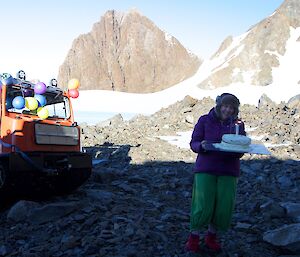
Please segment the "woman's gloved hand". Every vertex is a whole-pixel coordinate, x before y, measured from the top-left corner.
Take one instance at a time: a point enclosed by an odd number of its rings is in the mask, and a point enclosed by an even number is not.
[[[201,143],[201,148],[203,152],[206,152],[206,146],[208,143],[208,141],[207,140],[203,140]]]

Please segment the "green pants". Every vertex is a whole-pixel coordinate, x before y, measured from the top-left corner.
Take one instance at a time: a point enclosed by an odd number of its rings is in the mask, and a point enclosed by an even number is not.
[[[232,215],[234,209],[236,192],[237,178],[232,176],[217,176],[211,175],[204,173],[195,173],[194,178],[194,182],[192,196],[191,218],[190,223],[190,227],[191,231],[200,230],[206,225],[211,224],[218,230],[222,231],[226,231],[230,227]]]

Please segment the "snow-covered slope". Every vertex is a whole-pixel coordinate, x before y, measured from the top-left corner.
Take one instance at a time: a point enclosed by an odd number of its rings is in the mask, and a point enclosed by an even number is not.
[[[210,60],[220,64],[213,69],[211,74],[203,81],[199,85],[200,88],[211,89],[227,86],[239,82],[259,86],[268,86],[276,81],[273,74],[274,68],[278,68],[282,64],[279,59],[287,54],[286,51],[291,49],[286,48],[287,42],[294,36],[293,31],[300,26],[300,0],[285,0],[281,6],[270,16],[264,19],[250,28],[247,33],[240,37],[233,39],[229,37],[224,41],[216,53],[212,57]],[[289,62],[297,58],[299,56],[293,56]]]
[[[195,75],[184,81],[170,88],[155,93],[143,94],[137,94],[99,90],[81,91],[78,99],[72,101],[75,111],[104,112],[137,113],[150,114],[177,101],[181,100],[187,95],[200,99],[209,96],[213,98],[224,92],[229,92],[238,96],[243,104],[252,104],[257,105],[258,101],[262,94],[265,94],[274,101],[278,103],[282,101],[286,102],[292,97],[300,93],[300,31],[299,10],[293,10],[300,4],[295,0],[286,0],[279,9],[266,19],[242,35],[234,38],[231,37],[225,40],[215,55],[210,59],[204,61]],[[264,34],[269,33],[270,29],[267,22],[272,23],[272,28],[281,28],[276,24],[282,20],[284,16],[290,17],[287,20],[289,27],[284,26],[284,31],[277,34],[280,44],[276,43],[276,35],[272,32],[274,43],[268,41],[263,48],[261,47],[259,52],[262,56],[262,61],[265,57],[268,60],[263,65],[268,64],[268,72],[263,74],[265,79],[272,78],[272,83],[268,83],[263,86],[257,86],[257,83],[262,77],[254,82],[253,78],[259,74],[256,70],[252,70],[248,67],[236,67],[232,70],[232,60],[237,59],[243,52],[243,60],[249,58],[255,60],[253,46],[249,47],[249,40],[252,39],[255,46],[257,38],[255,35],[255,31],[260,34],[259,41]],[[230,66],[232,76],[240,79],[233,79],[227,86],[215,87],[203,87],[199,86],[211,81],[212,76],[229,68]],[[267,26],[265,32],[261,31],[263,26]],[[252,49],[247,57],[247,49]],[[255,68],[261,68],[258,64]]]
[[[300,42],[296,40],[300,37],[300,26],[297,29],[291,28],[291,34],[290,38],[287,42],[285,55],[282,56],[276,53],[280,64],[278,67],[274,68],[272,72],[274,80],[272,84],[268,86],[254,86],[250,84],[240,83],[234,83],[229,86],[218,88],[211,90],[202,89],[197,86],[200,82],[207,78],[212,71],[222,62],[222,55],[217,59],[204,61],[196,74],[192,77],[168,89],[159,92],[147,94],[138,94],[98,90],[80,91],[80,97],[71,101],[75,111],[116,112],[141,113],[150,114],[177,101],[181,100],[187,95],[200,99],[209,96],[213,98],[224,92],[230,92],[236,94],[240,99],[243,104],[252,104],[257,105],[259,99],[263,93],[267,94],[271,99],[278,103],[281,101],[287,101],[295,95],[300,93],[300,86],[298,83],[300,79],[300,72],[298,71],[300,66]],[[239,41],[241,37],[233,40]]]

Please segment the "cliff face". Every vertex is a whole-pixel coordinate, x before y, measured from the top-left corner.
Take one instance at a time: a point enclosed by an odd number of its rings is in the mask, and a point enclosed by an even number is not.
[[[82,35],[75,39],[72,46],[59,70],[58,80],[60,85],[65,85],[70,78],[77,77],[81,82],[81,89],[100,89],[139,93],[145,93],[158,91],[174,85],[191,76],[197,71],[201,62],[196,56],[190,53],[181,45],[177,39],[159,29],[153,22],[135,10],[132,10],[127,13],[121,13],[114,11],[110,11],[106,12],[99,22],[94,25],[90,33]]]
[[[215,88],[229,85],[236,82],[243,82],[247,84],[265,86],[273,83],[272,68],[280,66],[279,58],[285,55],[287,42],[291,37],[291,31],[300,26],[300,0],[286,0],[273,14],[252,27],[248,32],[241,36],[236,38],[228,37],[222,44],[217,52],[212,56],[211,60],[219,64],[213,69],[211,75],[198,85],[202,88]],[[299,59],[299,56],[294,57]]]

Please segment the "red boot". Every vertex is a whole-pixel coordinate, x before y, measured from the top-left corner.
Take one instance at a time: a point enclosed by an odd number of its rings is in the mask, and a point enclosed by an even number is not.
[[[185,246],[185,250],[191,252],[197,253],[200,252],[199,241],[199,235],[190,234],[188,238],[188,240]]]
[[[221,245],[217,240],[216,234],[215,234],[208,232],[205,237],[205,243],[206,245],[209,249],[217,252],[221,250]]]

